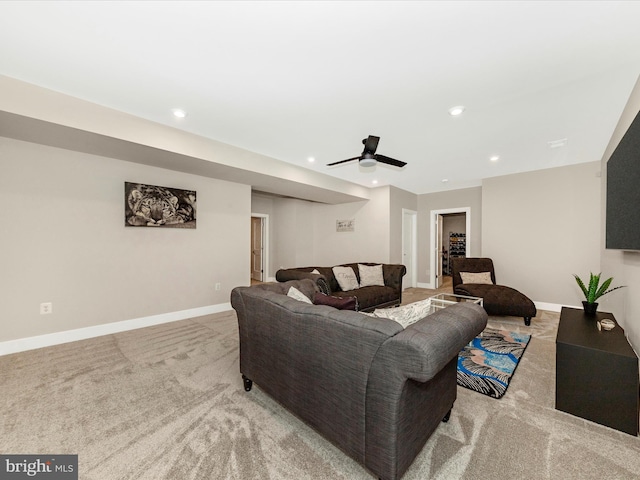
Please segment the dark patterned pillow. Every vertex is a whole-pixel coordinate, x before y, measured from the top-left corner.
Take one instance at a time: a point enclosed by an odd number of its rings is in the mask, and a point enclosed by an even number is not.
[[[317,285],[323,294],[329,295],[331,292],[330,288],[327,282],[324,278],[318,278],[316,282]]]
[[[317,305],[327,305],[335,308],[341,310],[352,310],[357,311],[358,307],[357,298],[355,297],[338,297],[322,294],[324,293],[317,292],[314,297],[313,303]]]

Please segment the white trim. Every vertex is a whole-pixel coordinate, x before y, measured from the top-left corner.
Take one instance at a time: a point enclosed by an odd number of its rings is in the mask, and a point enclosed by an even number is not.
[[[430,275],[429,277],[431,286],[436,284],[436,277],[437,263],[436,256],[441,252],[436,252],[436,229],[434,226],[436,222],[436,216],[439,215],[455,213],[466,213],[466,256],[471,257],[471,207],[460,207],[458,208],[454,208],[435,210],[430,210],[430,242],[429,259]]]
[[[107,335],[151,326],[231,310],[230,302],[214,305],[167,313],[88,327],[25,338],[0,342],[0,356],[25,351]]]
[[[560,313],[563,306],[567,306],[567,305],[551,303],[533,301],[537,309],[542,310]],[[582,306],[578,307],[574,306],[570,308],[582,308]]]
[[[410,241],[411,257],[411,267],[410,265],[411,277],[409,280],[409,287],[414,287],[417,283],[417,211],[408,209],[402,208],[402,252],[402,258],[404,262],[405,232],[405,216],[409,214],[411,226],[411,237]]]
[[[432,284],[428,283],[423,283],[419,282],[418,284],[417,282],[417,288],[434,289]]]

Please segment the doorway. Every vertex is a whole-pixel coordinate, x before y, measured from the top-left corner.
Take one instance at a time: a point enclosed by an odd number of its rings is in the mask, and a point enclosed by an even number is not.
[[[451,260],[457,256],[470,256],[471,238],[471,224],[470,207],[457,208],[431,211],[431,220],[430,259],[430,288],[441,288],[444,279],[451,273]]]
[[[266,273],[268,270],[268,215],[264,214],[252,214],[251,219],[251,236],[250,267],[250,275],[251,283],[262,282],[266,281]]]

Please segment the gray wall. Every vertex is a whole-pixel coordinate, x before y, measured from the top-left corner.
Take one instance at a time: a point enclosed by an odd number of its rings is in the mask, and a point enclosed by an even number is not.
[[[470,208],[471,233],[467,232],[467,241],[471,241],[471,256],[479,256],[482,248],[482,187],[478,187],[418,195],[418,283],[429,283],[433,260],[433,256],[429,250],[431,233],[430,214],[432,210],[440,210],[454,208]]]
[[[572,274],[587,275],[590,271],[599,272],[601,227],[600,184],[600,162],[590,162],[576,165],[491,178],[483,180],[482,193],[482,255],[493,258],[497,282],[518,289],[535,301],[555,304],[580,305],[581,300],[578,288]]]
[[[390,201],[390,208],[389,212],[390,218],[390,263],[400,264],[403,263],[402,250],[402,237],[403,209],[410,210],[417,212],[418,208],[417,195],[392,186],[389,187]]]
[[[250,187],[243,185],[29,143],[0,137],[0,223],[2,227],[0,257],[2,273],[0,277],[0,342],[173,312],[228,303],[231,287],[249,283]],[[197,229],[124,228],[124,181],[129,181],[197,190]],[[39,315],[39,305],[43,302],[53,302],[53,314]],[[222,283],[219,292],[214,289],[215,283]]]
[[[602,159],[602,166],[603,170],[601,203],[602,207],[601,250],[601,268],[604,278],[614,277],[613,286],[620,285],[628,286],[600,298],[600,310],[613,312],[616,318],[625,330],[628,337],[636,352],[640,354],[640,252],[629,252],[605,249],[606,209],[606,164],[631,123],[640,110],[640,79],[633,91]]]
[[[312,265],[315,254],[315,227],[314,222],[315,216],[313,207],[315,203],[307,201],[277,198],[274,202],[277,227],[274,231],[273,243],[275,244],[275,268]]]
[[[381,187],[372,190],[370,200],[343,204],[329,205],[294,199],[273,197],[265,198],[259,194],[254,194],[252,198],[252,212],[270,214],[270,243],[271,271],[268,276],[274,276],[277,269],[311,265],[326,266],[350,262],[389,262],[390,238],[401,233],[390,235],[390,187]],[[355,228],[353,232],[336,232],[336,220],[355,220]]]
[[[356,262],[375,262],[388,263],[390,246],[389,237],[390,228],[389,207],[389,187],[382,187],[371,190],[370,200],[362,202],[335,205],[313,204],[314,221],[315,258],[319,265],[331,265],[339,263]],[[353,232],[336,232],[336,220],[355,219],[355,228]]]
[[[443,240],[444,244],[448,250],[449,237],[451,233],[466,233],[466,214],[447,214],[443,216]]]

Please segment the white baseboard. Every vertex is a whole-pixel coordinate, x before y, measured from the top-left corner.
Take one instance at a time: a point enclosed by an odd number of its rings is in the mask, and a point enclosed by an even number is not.
[[[562,307],[567,305],[542,302],[534,302],[535,305],[538,310],[542,310],[554,312],[560,312]],[[571,307],[574,308],[579,308],[577,307]]]
[[[417,284],[417,288],[433,289],[433,285],[430,283],[422,283],[418,282]]]
[[[213,305],[139,318],[82,328],[13,340],[0,342],[0,356],[81,340],[112,334],[190,318],[232,310],[229,302],[224,304]]]

